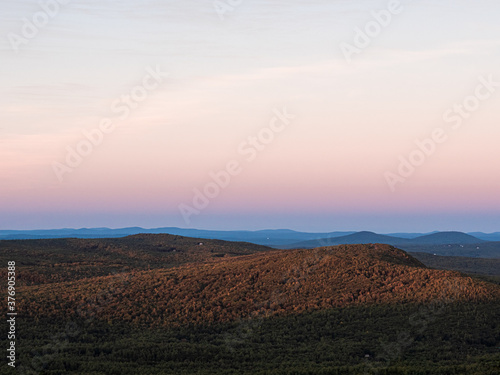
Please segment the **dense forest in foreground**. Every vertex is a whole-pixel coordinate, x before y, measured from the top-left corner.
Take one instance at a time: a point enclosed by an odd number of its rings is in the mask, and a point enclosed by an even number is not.
[[[0,257],[4,263],[15,259],[18,275],[17,366],[15,373],[24,374],[415,374],[498,374],[500,359],[500,286],[477,277],[452,271],[431,269],[405,252],[388,245],[345,245],[305,250],[274,250],[253,244],[193,239],[167,235],[139,235],[121,239],[0,241]],[[5,363],[0,369],[1,374],[14,373]]]

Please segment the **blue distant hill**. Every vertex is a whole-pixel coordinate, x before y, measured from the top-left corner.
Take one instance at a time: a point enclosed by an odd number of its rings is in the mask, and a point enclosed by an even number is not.
[[[500,241],[500,232],[489,234],[478,232],[471,234],[459,232],[434,232],[425,234],[419,233],[397,233],[385,235],[366,231],[357,232],[353,231],[339,231],[318,233],[302,232],[285,229],[249,231],[226,231],[191,229],[172,227],[167,227],[148,229],[137,227],[118,228],[120,229],[100,228],[88,228],[74,229],[70,228],[43,230],[0,230],[0,239],[32,239],[55,238],[112,238],[144,233],[150,233],[154,234],[163,233],[193,237],[252,242],[264,245],[288,247],[290,245],[295,245],[302,241],[317,241],[311,244],[317,245],[322,243],[327,244],[375,243],[373,242],[396,244],[419,243],[440,244],[463,243],[479,243],[483,241]],[[310,247],[307,243],[300,246]]]
[[[436,232],[431,234],[418,236],[411,238],[404,238],[378,234],[371,232],[363,231],[348,235],[334,238],[303,241],[287,246],[287,248],[314,248],[320,246],[328,246],[344,244],[356,244],[383,243],[395,246],[416,245],[437,245],[460,244],[479,244],[487,241],[483,240],[462,232]]]
[[[225,231],[211,230],[189,229],[173,227],[168,227],[148,229],[137,227],[129,227],[116,229],[104,228],[89,228],[73,229],[69,228],[45,230],[0,230],[0,240],[25,239],[71,238],[115,238],[144,233],[153,234],[158,234],[162,233],[169,234],[200,238],[250,242],[262,245],[271,246],[286,246],[297,242],[323,238],[331,238],[343,236],[354,233],[353,231],[345,231],[316,233],[300,232],[286,229],[248,231]]]

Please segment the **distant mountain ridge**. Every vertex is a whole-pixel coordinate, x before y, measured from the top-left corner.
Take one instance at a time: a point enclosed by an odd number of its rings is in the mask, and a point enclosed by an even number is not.
[[[412,243],[424,244],[428,243],[429,244],[473,244],[487,242],[487,241],[481,239],[465,233],[453,231],[447,232],[439,232],[427,235],[421,236],[411,240]]]
[[[313,248],[325,246],[334,246],[344,244],[358,244],[381,243],[388,244],[410,252],[423,252],[437,255],[454,256],[494,258],[500,258],[500,242],[488,241],[460,232],[437,232],[412,238],[404,238],[378,234],[364,231],[344,236],[334,238],[311,240],[299,242],[294,244],[280,247],[289,249],[302,248]]]
[[[229,241],[236,241],[251,242],[257,244],[269,246],[281,246],[291,244],[296,242],[322,238],[330,238],[342,236],[354,233],[354,231],[344,231],[315,233],[301,232],[285,229],[249,231],[242,230],[228,231],[191,229],[174,227],[167,227],[147,229],[139,227],[129,227],[116,229],[104,228],[88,228],[74,229],[70,228],[43,230],[0,230],[0,240],[23,239],[73,238],[115,238],[138,234],[166,234],[179,235],[188,237],[212,239],[217,239]]]
[[[376,243],[395,244],[408,243],[412,240],[410,239],[390,236],[367,231],[362,231],[343,236],[332,238],[321,238],[323,239],[305,241],[294,244],[288,248],[313,248],[321,246],[330,246],[344,244],[363,244]]]
[[[239,241],[246,241],[269,246],[282,246],[302,241],[335,238],[358,233],[365,235],[374,232],[344,231],[320,232],[315,233],[309,232],[303,232],[286,229],[258,230],[254,231],[242,230],[225,231],[221,230],[206,230],[189,228],[165,227],[147,229],[140,227],[129,227],[113,229],[104,227],[97,228],[82,228],[78,229],[70,228],[39,230],[0,230],[0,240],[15,239],[73,238],[113,238],[144,233],[153,234],[170,234],[194,237]],[[395,237],[399,240],[412,239],[439,233],[463,233],[461,232],[441,232],[435,231],[428,233],[399,233],[377,234],[381,236]],[[467,234],[485,241],[500,241],[500,232],[491,233],[473,232]]]
[[[436,245],[459,244],[479,244],[487,241],[478,238],[461,232],[438,232],[413,238],[404,238],[378,234],[373,232],[363,231],[344,236],[332,238],[305,241],[294,244],[286,248],[314,248],[320,246],[325,246],[345,244],[356,244],[383,243],[395,246],[408,245],[424,245],[429,244]]]
[[[476,237],[469,233],[451,231],[447,232],[382,234],[366,231],[357,232],[353,231],[340,231],[317,233],[302,232],[286,229],[248,231],[242,230],[228,231],[192,229],[172,227],[145,229],[140,227],[116,228],[89,228],[73,229],[69,228],[49,230],[0,230],[0,240],[12,240],[70,238],[89,239],[96,238],[120,238],[132,235],[143,234],[168,234],[196,238],[241,242],[245,242],[282,249],[305,248],[311,248],[344,244],[356,244],[383,243],[398,247],[406,251],[434,253],[439,255],[496,258],[500,258],[500,232],[488,234],[475,231]]]

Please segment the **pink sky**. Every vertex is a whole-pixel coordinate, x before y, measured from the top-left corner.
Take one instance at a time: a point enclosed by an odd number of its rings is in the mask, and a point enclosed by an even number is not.
[[[454,229],[500,231],[500,189],[498,141],[500,137],[500,86],[494,83],[487,98],[477,99],[477,107],[461,116],[462,125],[456,130],[444,116],[450,109],[457,116],[456,105],[472,106],[478,87],[486,80],[500,83],[500,27],[494,15],[500,6],[494,1],[455,2],[452,8],[445,4],[409,4],[348,64],[339,46],[343,42],[352,43],[356,28],[362,29],[373,18],[371,12],[384,10],[383,2],[329,2],[325,0],[306,5],[295,0],[287,4],[258,1],[239,6],[222,21],[208,2],[198,8],[180,4],[163,6],[153,1],[138,9],[133,1],[119,9],[111,9],[109,4],[88,4],[78,0],[66,6],[19,51],[13,51],[7,37],[0,41],[1,78],[0,101],[0,229],[73,227],[166,226],[245,229],[292,227],[301,230],[377,230],[381,231]],[[0,23],[0,34],[21,33],[23,19],[41,11],[35,1],[24,4],[2,4],[5,22]],[[192,204],[196,189],[203,191],[213,180],[210,174],[223,170],[234,160],[239,170],[202,209]],[[407,159],[420,152],[416,142],[432,137],[437,128],[447,136],[407,176],[400,175],[400,157]],[[68,149],[85,151],[86,133],[102,132],[102,139],[72,167],[68,163]],[[181,207],[193,209],[187,221]],[[285,122],[275,111],[290,114]],[[400,181],[388,184],[387,174]],[[100,128],[109,119],[107,133]],[[260,140],[257,147],[251,137]]]

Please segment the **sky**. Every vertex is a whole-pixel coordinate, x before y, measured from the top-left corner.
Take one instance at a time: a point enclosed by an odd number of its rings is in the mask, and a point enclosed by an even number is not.
[[[500,136],[500,2],[491,0],[463,1],[286,0],[160,1],[0,0],[0,229],[32,229],[141,226],[146,228],[172,226],[211,229],[244,229],[285,228],[308,231],[369,230],[380,232],[450,230],[500,232],[500,163],[498,143]]]

